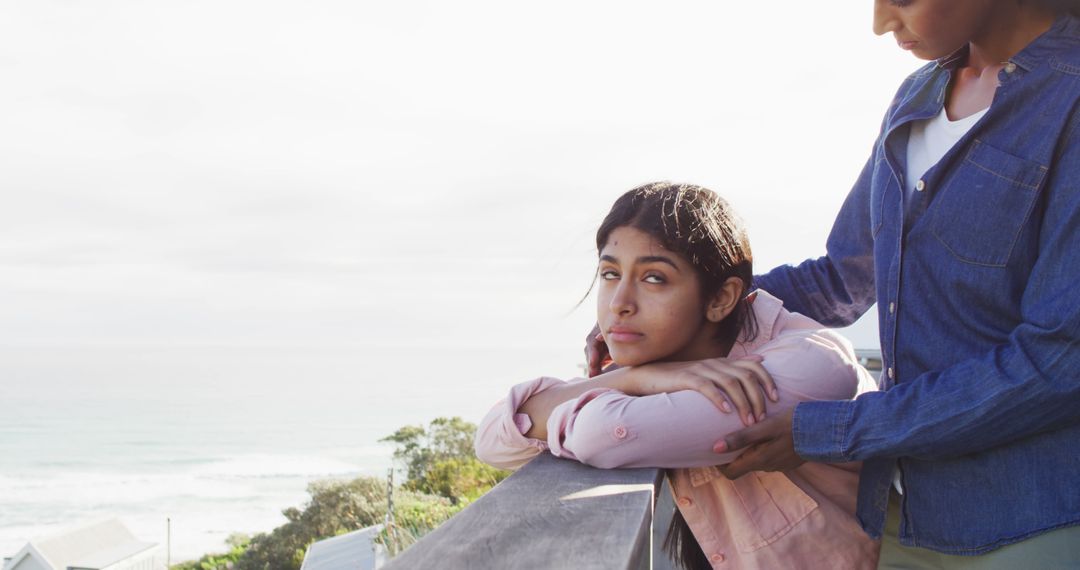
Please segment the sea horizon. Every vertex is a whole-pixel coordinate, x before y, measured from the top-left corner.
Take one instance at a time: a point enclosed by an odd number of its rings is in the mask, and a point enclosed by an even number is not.
[[[393,446],[378,441],[404,425],[426,424],[439,416],[460,416],[475,423],[512,383],[528,379],[546,368],[553,374],[574,375],[574,366],[546,367],[539,363],[561,360],[562,349],[517,349],[501,359],[490,359],[487,348],[422,348],[428,360],[407,359],[417,348],[358,347],[304,348],[202,347],[0,347],[0,556],[12,556],[29,541],[98,520],[117,517],[140,539],[166,544],[166,518],[171,519],[173,563],[226,549],[224,540],[233,533],[264,533],[286,522],[281,510],[304,505],[307,484],[322,478],[387,477]],[[393,372],[408,360],[408,372]]]
[[[171,559],[174,563],[226,550],[225,539],[233,533],[254,534],[269,531],[286,522],[282,510],[304,505],[309,483],[326,478],[385,477],[392,464],[392,445],[378,441],[406,425],[427,425],[433,418],[458,416],[475,424],[513,384],[543,375],[567,378],[581,376],[581,351],[571,343],[561,347],[425,344],[410,346],[52,346],[0,347],[0,557],[12,556],[29,541],[101,519],[120,518],[139,539],[166,544],[166,518],[171,520]]]

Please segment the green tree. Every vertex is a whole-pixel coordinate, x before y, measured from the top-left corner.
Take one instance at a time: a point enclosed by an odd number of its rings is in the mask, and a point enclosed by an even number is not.
[[[493,468],[479,461],[475,456],[473,443],[477,426],[458,417],[448,418],[439,417],[432,421],[426,430],[423,426],[405,426],[380,441],[398,444],[393,457],[405,465],[407,472],[406,488],[424,493],[440,495],[449,499],[455,505],[462,501],[474,500],[507,476],[509,472]]]
[[[431,465],[423,479],[414,484],[415,490],[448,498],[455,504],[463,501],[467,503],[477,499],[509,474],[509,472],[497,469],[480,461],[474,457],[457,457],[438,461]]]
[[[386,512],[386,483],[380,479],[369,477],[363,477],[350,481],[331,480],[314,482],[307,487],[311,498],[303,509],[289,508],[282,512],[289,521],[270,532],[257,535],[251,541],[243,555],[235,565],[235,570],[298,570],[309,545],[317,540],[342,534],[383,522]]]
[[[236,562],[242,556],[250,542],[250,538],[246,534],[233,533],[225,540],[230,549],[227,553],[208,554],[196,560],[179,563],[171,566],[171,570],[227,570],[232,568]]]
[[[475,457],[473,450],[473,440],[477,427],[459,417],[447,418],[440,417],[431,421],[428,428],[416,425],[404,427],[379,441],[397,443],[397,448],[394,453],[394,458],[406,464],[409,481],[422,479],[433,463],[446,459],[465,457]]]
[[[393,523],[385,527],[375,539],[377,543],[382,544],[387,550],[390,556],[394,556],[440,525],[463,508],[465,503],[455,505],[444,497],[405,492],[395,494],[395,514]]]
[[[475,456],[472,443],[477,426],[458,418],[436,418],[427,426],[405,426],[382,440],[396,443],[394,458],[404,463],[409,474],[405,483],[394,491],[394,523],[376,538],[393,556],[452,516],[509,474],[480,462]],[[229,553],[208,555],[199,560],[174,566],[177,570],[298,570],[309,547],[313,542],[385,522],[387,511],[387,487],[385,481],[371,477],[361,477],[350,481],[332,480],[314,482],[307,487],[311,499],[301,508],[289,508],[282,511],[288,522],[267,533],[261,533],[248,540],[246,536],[234,536],[229,543],[232,549]]]

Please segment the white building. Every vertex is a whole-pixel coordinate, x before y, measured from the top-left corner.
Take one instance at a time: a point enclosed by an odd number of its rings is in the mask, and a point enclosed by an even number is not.
[[[309,547],[300,570],[372,570],[386,563],[386,550],[372,541],[384,527],[380,524],[316,542]]]
[[[113,519],[92,524],[40,539],[32,540],[12,557],[4,559],[2,570],[162,570],[166,564],[163,549],[155,543],[140,541],[118,520]]]

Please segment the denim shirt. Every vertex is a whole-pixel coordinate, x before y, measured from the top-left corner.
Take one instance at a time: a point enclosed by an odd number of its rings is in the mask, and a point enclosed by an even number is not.
[[[1006,64],[990,110],[917,184],[912,203],[904,204],[905,153],[910,122],[935,116],[942,110],[951,71],[967,57],[963,50],[913,73],[901,86],[886,115],[874,150],[834,223],[824,257],[774,269],[754,282],[783,300],[786,307],[834,327],[850,324],[877,302],[884,367],[881,389],[850,401],[800,403],[794,412],[795,451],[808,460],[830,462],[863,461],[856,515],[871,537],[881,537],[893,472],[899,467],[903,486],[900,543],[955,554],[979,554],[1048,530],[1080,523],[1080,19],[1064,16]]]

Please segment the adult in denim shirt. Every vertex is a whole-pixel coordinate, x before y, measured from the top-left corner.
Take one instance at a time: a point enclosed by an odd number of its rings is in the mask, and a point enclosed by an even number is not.
[[[731,451],[757,443],[725,471],[733,478],[752,470],[788,469],[804,460],[824,462],[864,461],[859,488],[858,518],[869,535],[881,538],[896,472],[901,480],[899,544],[955,555],[995,554],[1067,532],[1074,546],[1080,539],[1080,405],[1080,121],[1080,19],[1060,12],[1045,31],[1002,62],[988,112],[905,194],[906,153],[910,123],[938,116],[946,102],[951,76],[959,76],[972,48],[968,45],[912,74],[901,86],[888,111],[873,152],[835,221],[824,257],[777,268],[757,278],[755,284],[785,301],[785,307],[832,326],[849,325],[877,302],[884,368],[879,391],[851,401],[801,403],[792,413],[768,419],[717,444],[718,451]],[[877,0],[874,17],[880,29],[883,18],[951,0]],[[1059,541],[1043,562],[1029,561],[1025,568],[1076,563],[1077,551]],[[1007,0],[1020,10],[1046,7]],[[901,47],[912,48],[894,28]],[[954,0],[953,6],[974,5],[966,0]]]

